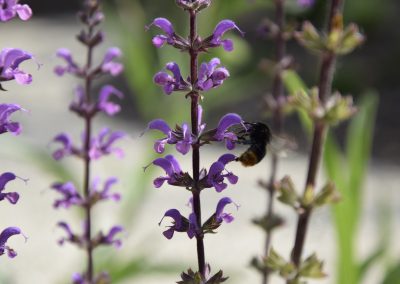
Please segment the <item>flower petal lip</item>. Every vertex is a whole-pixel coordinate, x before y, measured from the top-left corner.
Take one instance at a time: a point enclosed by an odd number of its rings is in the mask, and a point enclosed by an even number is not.
[[[236,29],[242,36],[244,36],[244,32],[240,30],[240,28],[231,20],[226,19],[221,21],[220,21],[215,28],[213,34],[213,38],[212,42],[216,42],[220,41],[220,39],[224,34],[226,32],[232,29]]]
[[[10,48],[4,48],[0,53],[0,68],[1,70],[0,81],[7,81],[15,79],[17,83],[22,84],[30,84],[32,80],[32,76],[26,73],[19,69],[20,64],[25,61],[34,58],[31,54],[25,51],[20,49]]]
[[[174,31],[172,23],[167,19],[165,18],[160,17],[155,19],[154,19],[152,23],[146,27],[147,31],[152,25],[156,26],[164,31],[168,36],[172,36],[174,35]]]

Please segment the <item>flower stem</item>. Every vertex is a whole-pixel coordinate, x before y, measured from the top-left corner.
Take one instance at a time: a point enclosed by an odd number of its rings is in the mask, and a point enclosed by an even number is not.
[[[200,190],[198,186],[200,169],[200,152],[199,150],[200,146],[198,141],[192,145],[193,152],[192,157],[193,178],[195,186],[192,191],[193,197],[193,210],[197,219],[197,224],[201,227],[202,223],[201,218],[201,207]],[[198,51],[194,44],[197,38],[196,13],[194,10],[189,11],[190,19],[190,48],[189,52],[190,56],[190,77],[192,86],[194,86],[198,76]],[[198,135],[198,119],[199,121],[198,113],[199,99],[200,95],[197,91],[193,91],[190,93],[191,101],[191,117],[192,133],[196,138]],[[205,254],[203,238],[204,238],[203,234],[197,234],[196,237],[197,247],[198,267],[199,271],[204,278],[205,275]]]
[[[92,119],[92,115],[87,115],[85,118],[85,136],[84,147],[85,151],[84,170],[84,184],[83,182],[84,190],[84,199],[88,201],[89,197],[90,193],[90,168],[91,160],[89,155],[92,127],[91,123]],[[85,221],[86,225],[85,236],[87,247],[86,245],[87,261],[87,269],[86,276],[89,283],[92,283],[93,279],[93,248],[91,242],[91,229],[92,225],[91,210],[91,206],[89,202],[87,202],[85,209]],[[85,99],[88,105],[91,101],[91,93],[92,77],[89,73],[92,65],[93,50],[93,46],[88,46],[87,55],[86,71],[87,73],[85,77]],[[89,36],[92,36],[93,32],[93,28],[89,26],[88,31]]]
[[[273,115],[273,128],[275,133],[279,135],[282,132],[284,120],[281,103],[284,93],[284,89],[281,71],[278,70],[274,75],[272,95],[277,103]],[[275,58],[278,65],[285,56],[286,48],[286,42],[284,38],[285,13],[284,8],[285,0],[275,0],[275,19],[279,29],[275,39],[276,51]],[[269,196],[267,206],[267,214],[266,212],[267,219],[272,219],[274,208],[274,202],[275,192],[272,185],[275,184],[279,160],[277,153],[272,153],[271,172],[268,185],[268,190]],[[272,229],[267,232],[265,243],[265,255],[268,255],[272,237]],[[270,271],[267,267],[263,272],[262,284],[268,284]]]
[[[327,129],[326,123],[321,122],[317,122],[314,127],[314,130],[312,146],[309,163],[307,178],[305,189],[310,188],[314,189],[316,182],[316,178],[321,160],[323,147],[325,140]],[[318,87],[319,93],[319,97],[322,102],[326,102],[331,93],[336,57],[332,52],[327,51],[322,54],[322,61],[320,71],[320,75]],[[295,243],[292,253],[291,259],[296,266],[300,265],[301,258],[309,221],[312,211],[310,208],[298,216],[298,220]],[[328,32],[331,32],[335,18],[340,12],[343,0],[332,0],[329,13],[328,24]]]

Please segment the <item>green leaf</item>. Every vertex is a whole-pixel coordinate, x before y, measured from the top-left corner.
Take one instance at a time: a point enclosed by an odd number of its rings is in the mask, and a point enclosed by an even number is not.
[[[399,284],[400,282],[400,262],[391,267],[386,271],[384,279],[382,282],[382,284]]]

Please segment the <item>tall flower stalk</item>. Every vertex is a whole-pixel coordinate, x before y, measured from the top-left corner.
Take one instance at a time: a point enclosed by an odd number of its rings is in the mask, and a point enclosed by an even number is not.
[[[165,238],[171,239],[175,232],[186,232],[189,238],[195,238],[198,264],[198,272],[190,270],[181,274],[182,280],[177,283],[220,283],[226,280],[221,270],[211,277],[210,267],[207,263],[204,242],[205,234],[212,233],[224,222],[230,223],[234,218],[230,214],[224,212],[225,206],[231,203],[237,205],[228,197],[221,198],[218,202],[215,213],[204,222],[202,217],[201,192],[207,188],[215,188],[218,193],[227,188],[227,183],[236,184],[238,177],[226,169],[227,164],[238,159],[232,154],[225,154],[221,156],[210,166],[209,170],[200,167],[200,148],[213,142],[225,142],[227,149],[232,150],[241,138],[242,133],[233,131],[231,127],[235,125],[242,127],[242,132],[246,133],[246,125],[239,115],[231,113],[222,117],[217,127],[206,131],[202,118],[203,110],[201,104],[203,98],[202,94],[211,89],[219,87],[230,75],[227,69],[221,65],[220,59],[214,58],[199,65],[199,55],[212,48],[221,46],[227,51],[233,51],[233,44],[231,40],[222,38],[227,30],[235,29],[242,33],[232,20],[223,20],[217,24],[213,34],[203,39],[197,34],[197,19],[199,12],[211,5],[211,0],[200,0],[194,1],[176,0],[177,5],[188,13],[189,25],[189,34],[186,38],[178,35],[175,31],[171,22],[164,18],[156,18],[147,28],[155,26],[161,29],[164,33],[153,38],[153,44],[157,47],[162,47],[165,43],[189,54],[189,61],[190,73],[186,81],[181,74],[179,66],[174,62],[167,63],[165,67],[166,71],[160,71],[154,77],[154,82],[162,87],[165,94],[169,95],[175,92],[185,92],[185,98],[190,99],[191,127],[186,123],[173,129],[162,119],[155,119],[149,123],[148,128],[161,131],[167,136],[156,141],[154,147],[156,153],[163,153],[166,144],[175,144],[177,151],[184,155],[192,149],[192,174],[182,170],[176,158],[170,155],[154,160],[152,164],[163,168],[167,175],[156,178],[154,184],[156,188],[161,187],[164,182],[174,186],[184,187],[191,192],[190,202],[191,212],[186,219],[177,209],[170,209],[163,216],[173,218],[173,222],[164,233]]]
[[[54,142],[61,144],[61,148],[57,149],[53,154],[54,159],[59,160],[66,156],[75,156],[83,161],[84,167],[82,189],[78,190],[71,181],[62,183],[57,182],[52,185],[52,189],[60,193],[62,197],[54,202],[54,208],[77,206],[81,207],[84,212],[83,229],[83,234],[75,234],[66,222],[59,222],[59,226],[66,231],[67,236],[60,240],[60,245],[66,241],[70,242],[85,250],[86,254],[86,270],[83,274],[77,273],[73,275],[73,283],[109,283],[109,276],[105,273],[95,274],[93,254],[94,249],[101,245],[114,245],[118,248],[122,243],[114,236],[123,230],[121,226],[113,226],[106,235],[101,231],[96,234],[93,233],[93,206],[101,201],[109,200],[120,201],[120,194],[110,192],[112,187],[118,180],[114,177],[107,178],[101,186],[99,178],[93,176],[91,170],[93,161],[112,153],[122,158],[123,154],[121,149],[114,146],[115,142],[124,137],[124,133],[117,131],[113,132],[108,128],[101,129],[98,135],[94,135],[93,120],[97,114],[102,113],[112,116],[120,111],[120,106],[109,100],[113,96],[123,98],[122,93],[112,86],[108,85],[102,87],[96,98],[93,93],[93,84],[95,79],[108,74],[115,76],[119,75],[123,69],[122,65],[113,60],[121,56],[120,50],[115,47],[108,49],[101,63],[96,65],[93,61],[94,49],[103,42],[103,32],[98,28],[104,18],[99,2],[95,0],[88,0],[84,2],[83,9],[77,14],[84,27],[77,38],[86,48],[86,63],[81,66],[74,60],[70,51],[64,48],[57,50],[57,56],[66,61],[66,66],[56,66],[55,73],[60,76],[69,73],[82,80],[82,84],[75,89],[75,98],[70,105],[70,110],[75,113],[84,120],[84,130],[82,136],[82,146],[75,146],[68,134],[62,133],[54,137]]]
[[[32,80],[32,76],[19,68],[20,63],[33,58],[31,54],[23,50],[14,48],[3,48],[0,53],[0,91],[6,91],[1,83],[14,80],[19,84],[24,85],[30,84]],[[15,0],[0,0],[0,22],[7,22],[18,16],[23,21],[29,20],[32,15],[32,11],[29,6],[20,4]],[[0,134],[4,134],[8,132],[14,135],[20,135],[22,128],[18,122],[14,122],[11,118],[12,114],[18,111],[25,111],[22,107],[16,104],[0,103]],[[18,178],[14,173],[9,172],[5,172],[0,175],[0,201],[7,201],[14,206],[18,202],[20,195],[16,192],[4,192],[6,186],[9,182]],[[8,239],[15,235],[21,234],[21,229],[17,227],[7,227],[0,232],[0,256],[6,254],[13,259],[17,254],[15,250],[7,245]]]
[[[322,278],[326,276],[323,270],[323,262],[318,259],[315,253],[304,259],[303,252],[309,221],[315,208],[333,203],[338,201],[338,193],[333,182],[329,180],[318,193],[316,190],[318,173],[327,131],[329,127],[349,118],[357,111],[353,106],[351,97],[343,97],[339,92],[332,93],[332,87],[336,58],[350,52],[363,42],[363,38],[356,25],[352,24],[344,28],[341,9],[343,4],[343,0],[331,0],[330,5],[326,35],[321,35],[310,22],[304,22],[301,31],[295,33],[296,39],[309,50],[320,54],[321,58],[320,76],[317,88],[309,90],[302,90],[290,97],[290,104],[307,115],[313,126],[312,133],[312,144],[310,154],[305,188],[302,195],[297,194],[295,186],[289,176],[284,177],[281,181],[276,183],[275,187],[280,193],[278,200],[294,208],[298,215],[298,220],[294,244],[291,255],[290,261],[287,261],[275,251],[271,249],[265,261],[266,266],[275,271],[279,271],[280,275],[285,279],[287,284],[301,283],[304,278]]]

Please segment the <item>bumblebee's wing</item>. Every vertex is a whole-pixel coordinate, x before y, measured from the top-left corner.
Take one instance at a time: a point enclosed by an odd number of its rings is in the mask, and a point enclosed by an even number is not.
[[[280,135],[272,135],[272,138],[270,142],[267,146],[268,151],[274,153],[280,157],[285,157],[289,154],[288,153],[293,151],[297,149],[299,147],[298,146],[294,138],[288,136],[284,134]]]

